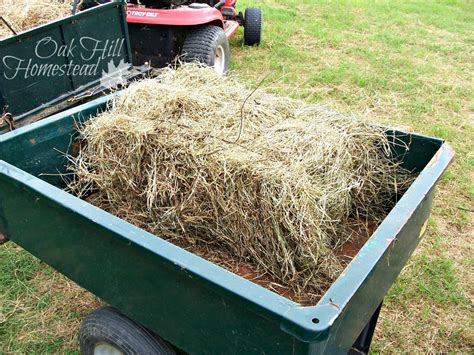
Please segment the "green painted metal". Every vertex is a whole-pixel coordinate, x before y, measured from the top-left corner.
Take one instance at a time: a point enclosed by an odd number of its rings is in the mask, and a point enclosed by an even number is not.
[[[132,59],[127,27],[124,1],[114,1],[47,24],[5,39],[0,40],[0,116],[4,113],[8,113],[14,126],[18,127],[52,114],[72,105],[72,99],[88,90],[99,86],[103,72],[107,72],[109,63],[118,65],[122,60],[126,63],[131,63]],[[10,130],[8,123],[0,123],[0,132]]]
[[[303,307],[140,229],[61,190],[63,183],[59,176],[49,175],[65,171],[67,165],[61,152],[74,150],[75,122],[88,119],[105,106],[108,98],[103,98],[0,136],[0,232],[71,279],[185,351],[200,354],[281,354],[346,353],[378,306],[418,243],[430,211],[436,183],[453,158],[453,151],[443,140],[395,131],[397,138],[410,142],[410,151],[405,151],[393,146],[406,166],[420,172],[419,176],[347,268],[315,306]]]

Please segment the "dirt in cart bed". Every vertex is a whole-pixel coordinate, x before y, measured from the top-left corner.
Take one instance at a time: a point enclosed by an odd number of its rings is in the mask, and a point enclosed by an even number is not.
[[[307,286],[297,293],[291,285],[284,285],[275,277],[266,273],[259,272],[250,262],[236,261],[231,255],[227,255],[220,252],[213,252],[208,248],[204,248],[184,242],[172,242],[179,246],[240,276],[254,283],[293,301],[303,306],[311,306],[315,305],[331,285],[329,280],[321,280],[321,285],[317,288],[320,292],[314,292],[315,287]],[[365,244],[376,229],[377,225],[374,223],[358,223],[354,222],[353,235],[351,239],[335,249],[335,252],[342,266],[346,267]]]
[[[221,249],[215,249],[195,243],[191,243],[192,239],[180,238],[170,240],[166,238],[163,238],[182,248],[252,282],[267,289],[293,301],[303,306],[310,306],[315,305],[331,285],[333,280],[329,279],[320,279],[318,287],[311,285],[301,288],[296,289],[291,285],[282,283],[278,278],[267,273],[259,270],[249,261],[241,260],[237,260],[234,255]],[[345,268],[352,260],[369,239],[378,226],[376,222],[351,220],[351,238],[334,249],[335,254],[342,268]],[[155,235],[156,231],[144,225],[140,225],[141,228]],[[95,196],[92,195],[84,200],[96,205]],[[107,206],[101,204],[101,208],[108,210]],[[130,219],[129,222],[134,223]]]

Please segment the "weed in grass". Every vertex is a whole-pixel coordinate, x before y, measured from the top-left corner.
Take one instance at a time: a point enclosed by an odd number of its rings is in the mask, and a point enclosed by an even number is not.
[[[97,299],[60,275],[23,250],[12,243],[8,243],[0,248],[0,301],[0,353],[40,353],[77,352],[77,330],[81,320],[90,309],[100,305]]]

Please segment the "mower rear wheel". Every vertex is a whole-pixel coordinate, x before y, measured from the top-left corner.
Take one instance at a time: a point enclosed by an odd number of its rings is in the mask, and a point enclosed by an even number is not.
[[[260,8],[248,8],[245,10],[244,21],[244,40],[245,44],[251,46],[255,45],[259,45],[261,41],[262,29],[262,14]]]
[[[228,40],[223,29],[219,27],[211,25],[188,30],[182,50],[183,58],[185,62],[198,62],[214,68],[218,74],[225,75],[228,71],[230,60],[230,49]]]

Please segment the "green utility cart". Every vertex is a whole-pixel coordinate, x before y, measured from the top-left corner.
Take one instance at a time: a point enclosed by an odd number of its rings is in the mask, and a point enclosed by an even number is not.
[[[431,208],[436,183],[453,158],[453,150],[442,140],[399,131],[388,132],[408,144],[409,151],[393,144],[404,167],[420,174],[352,261],[316,305],[305,307],[274,293],[112,215],[64,191],[64,183],[59,174],[66,172],[68,162],[63,153],[78,154],[76,122],[91,119],[105,108],[110,97],[102,97],[0,136],[0,234],[4,241],[11,240],[112,306],[94,312],[85,320],[80,336],[82,353],[120,353],[263,354],[302,354],[368,352],[380,308],[384,297],[423,236]]]

